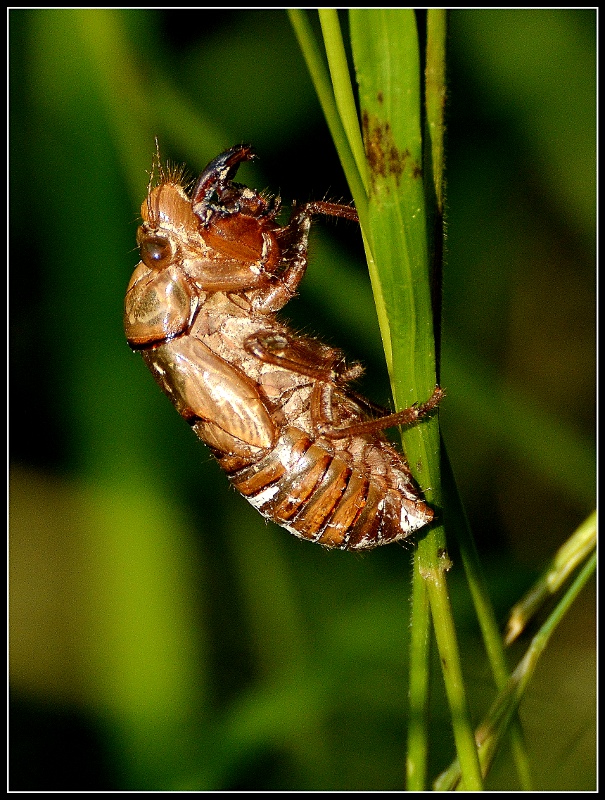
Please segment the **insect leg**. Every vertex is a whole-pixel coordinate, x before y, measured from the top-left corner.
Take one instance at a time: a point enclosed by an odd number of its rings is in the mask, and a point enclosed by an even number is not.
[[[332,410],[332,403],[333,385],[329,383],[323,383],[318,381],[314,384],[311,396],[311,403],[310,410],[311,420],[314,430],[317,435],[322,435],[329,430],[334,430],[334,426]]]
[[[322,394],[321,398],[316,406],[319,421],[318,428],[322,435],[331,439],[336,439],[360,435],[376,433],[392,427],[411,424],[423,418],[439,404],[445,393],[440,387],[436,387],[431,396],[426,402],[420,405],[416,404],[409,408],[378,418],[357,422],[338,428],[331,427],[325,419],[330,417],[326,412],[328,405],[328,392],[331,396],[331,387],[327,384],[325,388],[321,388]]]
[[[244,350],[260,360],[324,382],[340,385],[360,377],[364,368],[358,363],[346,365],[341,351],[311,339],[300,337],[288,337],[285,333],[268,330],[259,332],[248,337],[244,343]]]
[[[307,253],[309,232],[313,216],[320,214],[345,218],[354,221],[358,221],[357,211],[349,206],[317,200],[294,208],[289,224],[278,231],[277,237],[282,248],[282,262],[287,267],[279,274],[275,283],[259,292],[253,300],[253,309],[260,313],[271,313],[280,309],[295,295],[296,289],[303,277],[308,263]]]

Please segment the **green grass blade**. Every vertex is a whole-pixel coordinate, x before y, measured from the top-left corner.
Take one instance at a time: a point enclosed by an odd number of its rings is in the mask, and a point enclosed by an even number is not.
[[[438,213],[443,215],[444,203],[444,151],[446,84],[446,9],[429,9],[427,13],[427,36],[425,82],[426,128],[427,143],[425,165],[428,159],[434,188]]]
[[[544,651],[553,633],[579,594],[596,570],[596,553],[593,552],[583,567],[533,639],[524,655],[504,688],[499,694],[483,722],[479,727],[476,734],[480,747],[480,759],[483,772],[487,771],[503,738],[535,671],[540,657]],[[459,787],[460,772],[458,763],[454,762],[437,780],[434,786],[435,790],[451,790]]]
[[[410,10],[351,10],[351,37],[358,80],[365,147],[370,170],[369,239],[374,256],[392,344],[391,380],[397,409],[428,397],[436,384],[436,367],[433,316],[423,164],[420,63],[415,14]],[[413,591],[421,618],[412,622],[428,633],[426,607],[417,596],[426,584],[441,660],[449,666],[444,672],[458,754],[462,762],[467,790],[481,788],[481,778],[460,665],[459,653],[445,578],[448,561],[440,556],[446,552],[443,528],[437,524],[418,545]],[[405,449],[412,469],[431,502],[440,508],[439,441],[436,420],[403,432]],[[421,789],[423,764],[408,764],[408,775],[415,775]],[[411,664],[412,673],[426,663],[426,655],[418,648],[419,664]],[[424,705],[419,693],[412,713],[421,715]],[[424,753],[424,742],[411,743],[410,752]],[[415,736],[426,737],[426,723],[416,729]]]
[[[328,70],[322,53],[304,10],[290,9],[288,14],[304,57],[335,145],[361,220],[365,218],[367,202],[365,189],[338,110]]]
[[[511,644],[521,633],[545,602],[558,590],[571,574],[596,548],[597,520],[597,514],[595,510],[577,529],[557,552],[549,565],[532,588],[512,609],[506,627],[505,639],[507,644]]]
[[[346,55],[338,18],[338,12],[334,9],[320,9],[319,14],[334,91],[335,100],[344,129],[366,192],[368,188],[367,166],[364,149]]]

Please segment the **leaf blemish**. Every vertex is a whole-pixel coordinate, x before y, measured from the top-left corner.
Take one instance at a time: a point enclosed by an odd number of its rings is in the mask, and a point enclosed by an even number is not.
[[[390,123],[379,119],[377,116],[364,111],[362,117],[362,125],[364,145],[369,166],[373,189],[374,189],[377,175],[384,178],[390,175],[395,177],[397,185],[399,185],[401,176],[407,168],[414,180],[422,176],[422,166],[416,161],[412,161],[410,151],[406,148],[400,151],[395,142]]]

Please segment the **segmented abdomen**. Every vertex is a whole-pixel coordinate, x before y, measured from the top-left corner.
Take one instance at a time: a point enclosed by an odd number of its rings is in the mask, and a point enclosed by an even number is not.
[[[283,430],[275,446],[253,463],[244,464],[240,458],[227,456],[218,460],[236,488],[265,516],[298,536],[330,548],[347,549],[370,549],[408,536],[433,518],[433,512],[426,504],[404,490],[411,482],[407,469],[395,452],[385,442],[388,454],[378,445],[374,445],[387,465],[386,474],[380,476],[337,450],[332,452],[297,428],[290,427]],[[393,465],[393,458],[400,462]]]

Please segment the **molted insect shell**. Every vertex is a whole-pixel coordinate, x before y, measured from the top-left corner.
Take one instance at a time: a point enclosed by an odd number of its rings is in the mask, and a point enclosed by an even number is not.
[[[142,355],[159,385],[199,437],[208,445],[238,491],[264,515],[297,536],[334,549],[368,549],[405,538],[433,519],[433,512],[422,499],[403,456],[383,437],[384,428],[416,421],[435,408],[443,394],[438,387],[426,403],[381,419],[372,417],[369,404],[347,387],[362,372],[359,365],[346,366],[342,352],[294,333],[274,316],[292,297],[307,267],[307,242],[312,216],[322,214],[358,219],[353,208],[320,201],[294,208],[289,224],[280,227],[275,220],[280,199],[272,200],[232,181],[240,163],[253,157],[250,146],[242,145],[227,150],[211,162],[200,177],[190,198],[175,176],[160,172],[160,184],[150,189],[141,209],[143,221],[137,236],[142,259],[133,274],[126,293],[124,321],[128,343]]]

